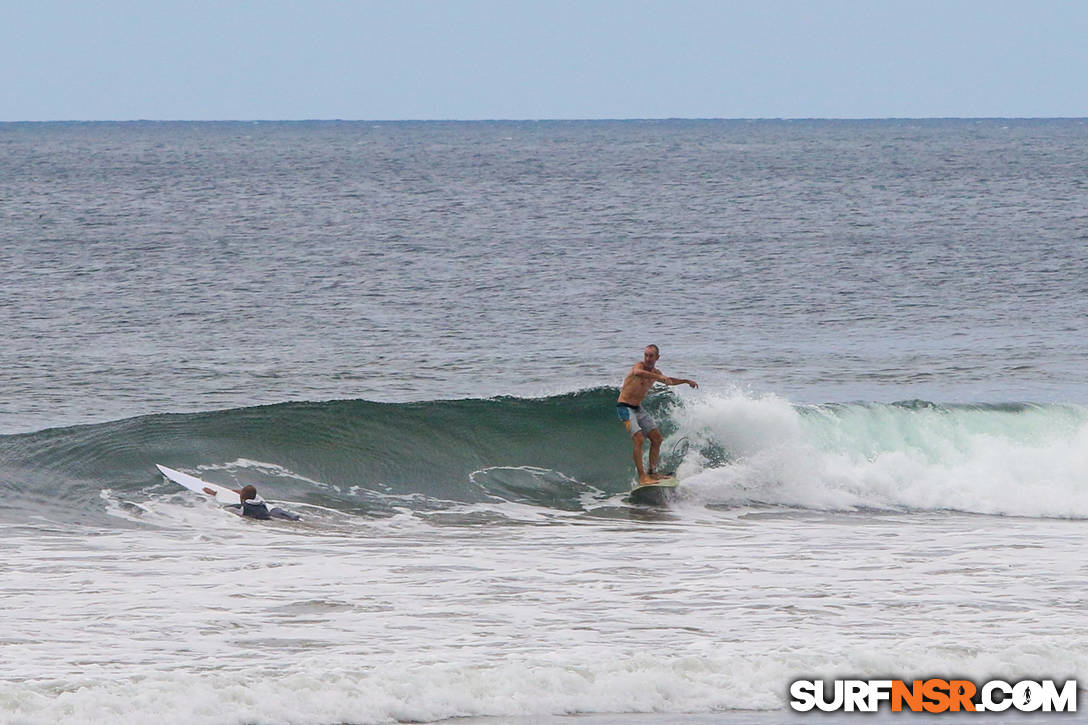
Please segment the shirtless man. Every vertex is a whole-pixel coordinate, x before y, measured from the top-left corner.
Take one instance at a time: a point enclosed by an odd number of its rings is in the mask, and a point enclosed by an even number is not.
[[[651,484],[666,477],[657,472],[661,444],[663,439],[655,421],[647,412],[641,409],[641,403],[655,382],[661,382],[668,386],[687,384],[695,389],[699,385],[692,380],[667,377],[655,368],[659,355],[659,348],[652,344],[645,348],[643,361],[634,365],[624,380],[617,403],[616,413],[632,436],[634,446],[633,455],[640,485]],[[643,444],[647,436],[651,443],[648,470],[643,467]]]

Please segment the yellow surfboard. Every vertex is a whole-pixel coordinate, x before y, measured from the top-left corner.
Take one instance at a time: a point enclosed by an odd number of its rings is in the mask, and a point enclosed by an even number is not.
[[[630,498],[632,503],[644,505],[662,506],[667,504],[675,495],[679,482],[675,477],[670,477],[647,484],[638,484],[631,489]]]

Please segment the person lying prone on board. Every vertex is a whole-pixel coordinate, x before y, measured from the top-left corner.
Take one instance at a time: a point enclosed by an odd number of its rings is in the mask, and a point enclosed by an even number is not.
[[[239,495],[241,503],[227,505],[226,508],[233,509],[240,515],[260,519],[279,518],[296,521],[301,519],[301,515],[276,507],[269,507],[257,494],[256,488],[252,485],[247,485],[241,489],[230,489]],[[203,491],[207,494],[215,496],[217,492],[210,488],[204,488]]]

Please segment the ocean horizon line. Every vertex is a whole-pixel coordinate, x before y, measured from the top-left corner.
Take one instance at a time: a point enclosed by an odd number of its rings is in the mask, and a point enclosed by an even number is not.
[[[852,116],[830,117],[807,116],[787,117],[777,116],[727,117],[670,116],[664,117],[528,118],[429,118],[380,118],[376,119],[356,118],[191,118],[66,119],[0,120],[0,125],[103,124],[282,124],[329,123],[424,124],[553,123],[616,123],[639,122],[652,123],[675,122],[815,122],[849,123],[880,122],[939,122],[958,121],[977,122],[986,121],[1019,122],[1088,121],[1088,116]]]

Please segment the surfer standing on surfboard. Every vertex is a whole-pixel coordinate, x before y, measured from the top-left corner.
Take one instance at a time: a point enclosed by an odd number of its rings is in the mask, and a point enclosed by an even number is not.
[[[693,388],[698,388],[698,384],[692,380],[667,377],[654,367],[660,356],[658,345],[651,344],[645,348],[643,360],[632,367],[624,380],[617,403],[616,412],[632,437],[634,446],[633,455],[640,485],[649,484],[666,477],[657,472],[660,450],[663,438],[655,421],[640,405],[655,382],[660,382],[668,386],[687,384]],[[643,457],[644,440],[647,436],[650,440],[649,468],[644,468]]]

